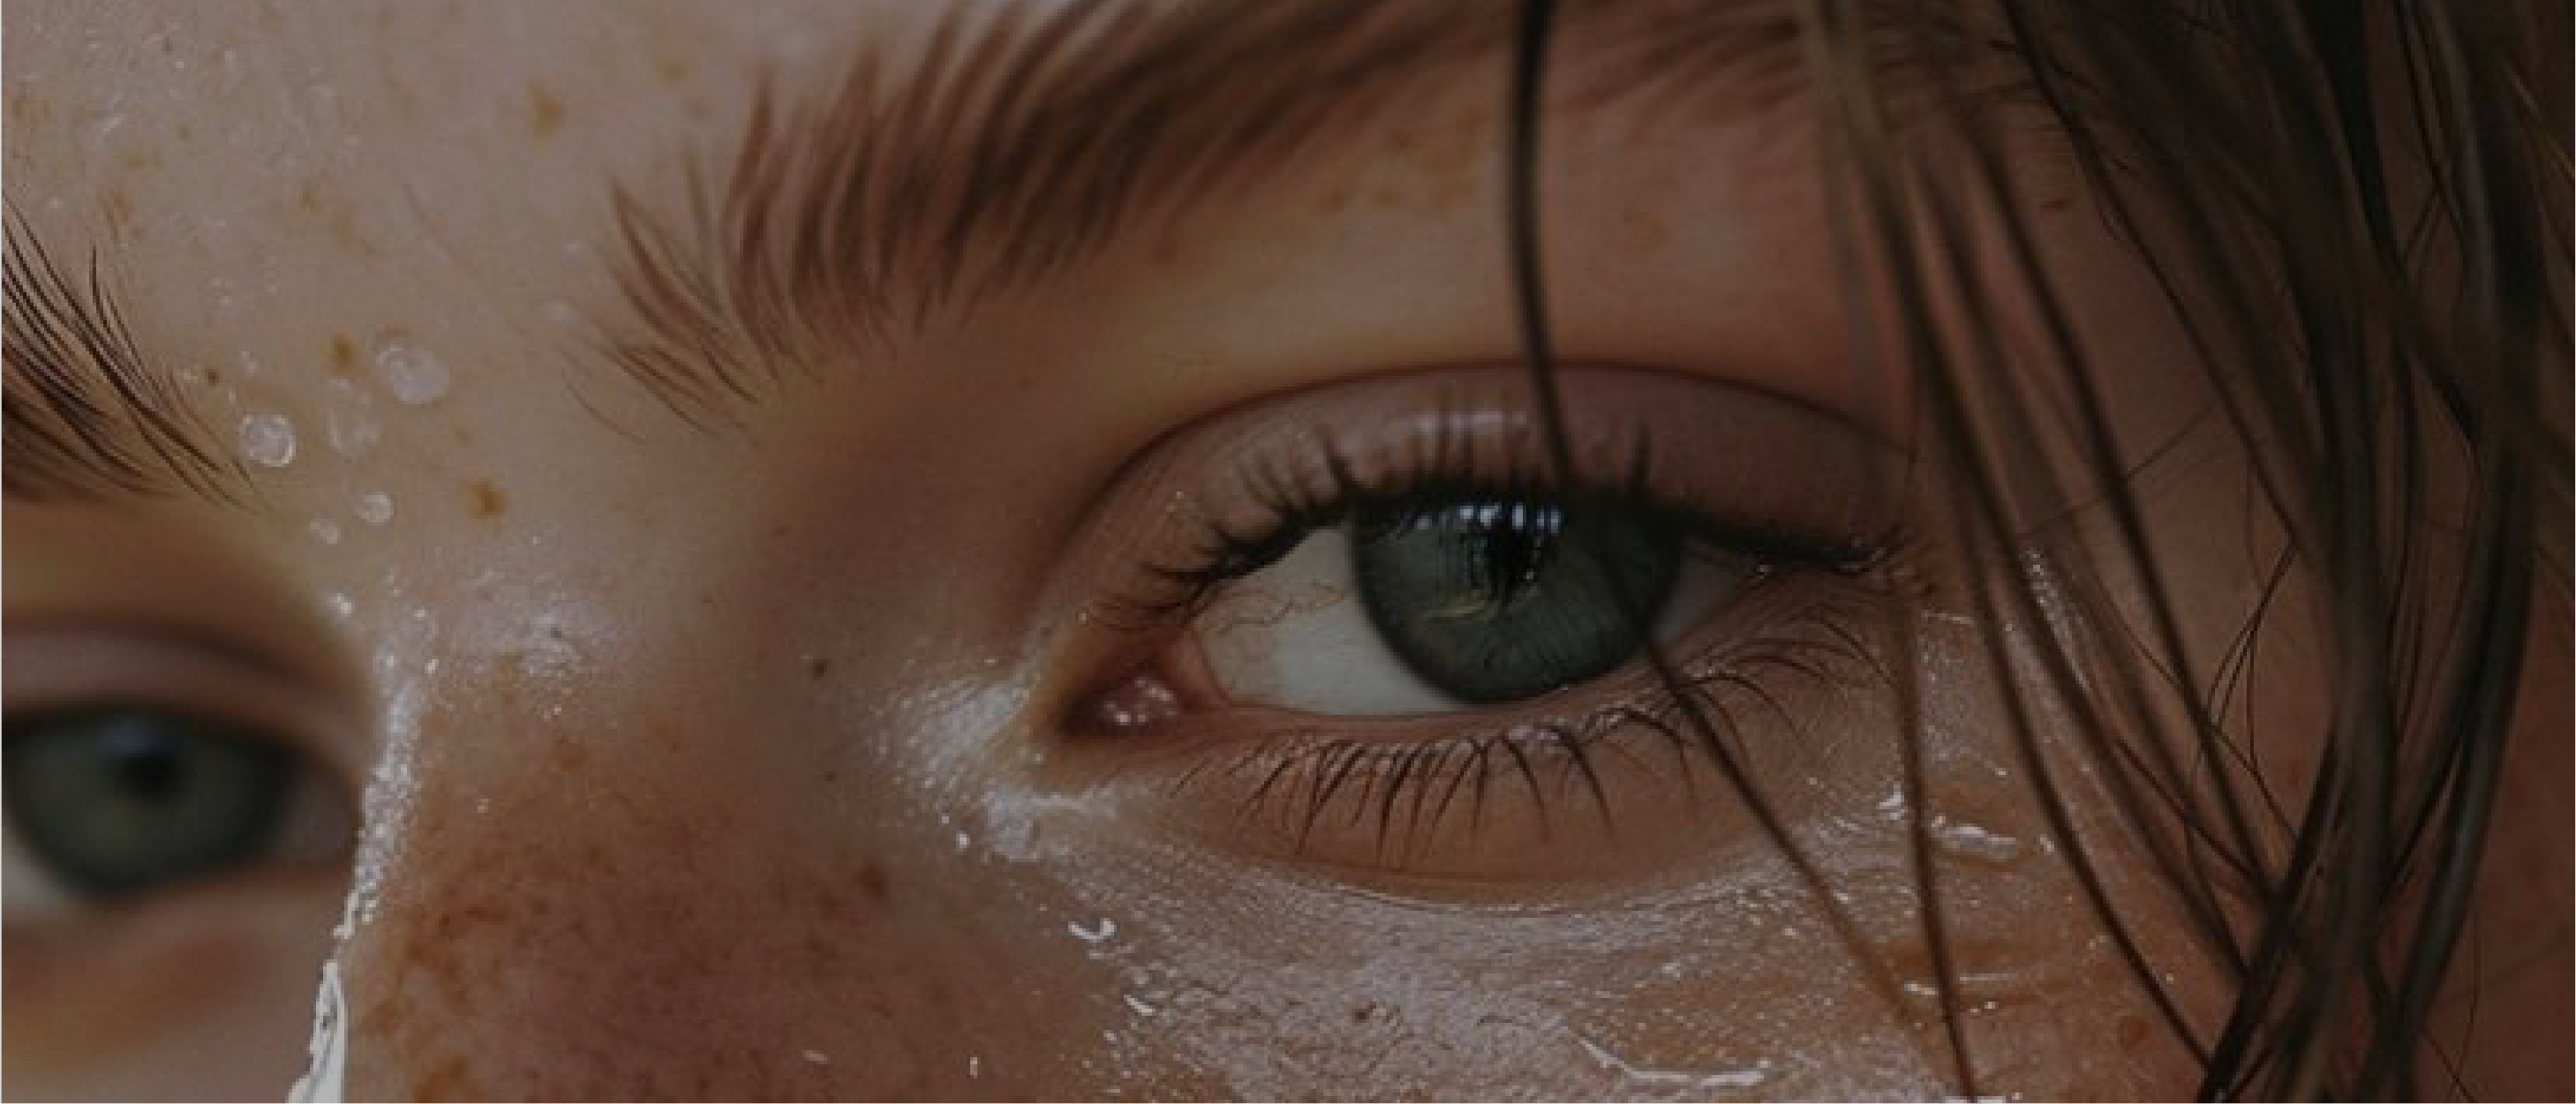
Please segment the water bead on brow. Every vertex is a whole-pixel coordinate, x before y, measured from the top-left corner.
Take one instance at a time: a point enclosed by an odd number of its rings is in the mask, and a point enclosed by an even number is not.
[[[287,415],[273,413],[261,413],[243,416],[238,427],[238,442],[243,456],[252,463],[265,468],[284,468],[296,459],[298,444],[296,430]]]
[[[377,379],[391,397],[406,405],[424,405],[435,402],[445,395],[450,385],[450,369],[440,357],[397,334],[390,333],[377,339],[370,358]]]

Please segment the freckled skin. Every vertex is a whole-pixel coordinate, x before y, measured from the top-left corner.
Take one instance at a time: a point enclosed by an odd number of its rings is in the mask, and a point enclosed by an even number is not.
[[[1045,783],[1073,707],[1067,572],[1113,528],[1082,513],[1129,458],[1178,426],[1241,401],[1363,372],[1511,357],[1485,81],[1200,214],[1141,233],[1058,280],[816,375],[732,437],[681,427],[600,362],[579,319],[618,320],[610,181],[662,212],[687,209],[686,150],[725,151],[764,73],[791,87],[829,78],[850,41],[919,32],[941,5],[817,0],[766,5],[161,7],[86,0],[14,5],[7,44],[10,200],[50,242],[99,242],[142,344],[206,374],[190,395],[222,427],[250,409],[283,412],[308,444],[248,512],[160,504],[138,524],[174,545],[211,533],[360,680],[369,727],[330,756],[352,790],[379,757],[400,765],[370,798],[360,917],[343,955],[352,1099],[1939,1096],[1951,1071],[1935,1008],[1899,984],[1929,977],[1904,822],[1886,813],[1899,717],[1866,696],[1808,687],[1782,712],[1829,721],[1758,744],[1763,759],[1830,745],[1831,766],[1773,778],[1791,833],[1850,900],[1875,979],[1774,846],[1747,829],[1637,871],[1605,840],[1606,880],[1427,887],[1260,855],[1229,821],[1136,790],[1068,798]],[[1856,406],[1840,300],[1804,118],[1644,137],[1618,124],[1553,133],[1551,275],[1568,355],[1757,381],[1811,402]],[[2188,1092],[2190,1065],[2089,916],[2027,790],[1993,676],[1962,663],[1927,686],[1931,784],[1944,815],[2021,843],[2006,861],[1944,851],[1943,881],[1986,1092],[2083,1099]],[[262,943],[257,985],[175,997],[154,1035],[235,1056],[228,1066],[29,1030],[70,992],[19,986],[21,954],[47,953],[12,931],[8,1092],[274,1094],[298,1066],[317,941]],[[2109,350],[2125,441],[2159,440],[2207,404],[2168,325],[2087,207],[2044,218],[2052,245],[2085,272],[2080,324]],[[2228,640],[2262,550],[2198,536],[2244,528],[2243,456],[2216,446],[2184,490],[2150,504],[2173,541],[2194,639]],[[2071,750],[2061,773],[2141,944],[2204,1031],[2224,1016],[2226,988]],[[395,331],[445,360],[455,379],[433,403],[378,402],[384,440],[360,457],[322,443],[329,383],[371,386],[370,341]],[[2491,888],[2492,939],[2563,958],[2564,883]],[[2304,637],[2263,653],[2277,731],[2304,731],[2321,648]],[[339,902],[308,887],[237,904],[275,929],[327,931]],[[2529,773],[2528,808],[2565,808],[2565,768]],[[398,507],[382,527],[352,521],[350,492],[379,487]],[[2564,862],[2563,815],[2511,839]],[[2567,640],[2544,633],[2533,667],[2565,673]],[[2314,748],[2264,749],[2294,779]],[[2531,722],[2564,754],[2564,711]],[[11,611],[24,585],[13,502]],[[2521,997],[2545,1032],[2553,1004]]]

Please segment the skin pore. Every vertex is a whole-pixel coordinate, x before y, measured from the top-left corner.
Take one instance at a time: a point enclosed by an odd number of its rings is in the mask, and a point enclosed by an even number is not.
[[[1440,450],[1527,460],[1529,412],[1498,211],[1502,8],[1431,29],[1408,64],[1303,78],[1377,89],[1202,177],[1146,164],[1120,217],[1034,260],[1043,229],[941,249],[976,166],[958,132],[884,121],[884,196],[837,226],[874,266],[824,279],[784,258],[785,292],[726,271],[737,196],[792,216],[843,105],[900,120],[903,99],[850,96],[856,58],[893,90],[995,29],[941,3],[733,5],[17,5],[7,41],[8,203],[73,290],[96,269],[138,351],[214,436],[224,492],[12,497],[6,532],[9,707],[134,696],[263,723],[325,781],[311,835],[366,819],[341,967],[353,1097],[1855,1097],[1956,1092],[1949,1005],[1982,1092],[2065,1098],[2186,1093],[2194,1060],[2092,910],[2015,757],[1934,474],[1904,469],[1910,391],[1856,339],[1828,215],[1790,11],[1724,4],[1698,77],[1625,80],[1652,19],[1583,14],[1568,28],[1542,178],[1549,301],[1578,454],[1617,472],[1650,440],[1651,484],[1682,509],[1875,547],[1858,568],[1780,552],[1752,583],[1694,560],[1702,608],[1666,644],[1728,722],[1748,780],[1813,867],[1793,863],[1710,754],[1631,723],[1578,767],[1513,728],[1664,707],[1637,664],[1541,700],[1389,720],[1329,716],[1365,659],[1305,678],[1314,615],[1351,602],[1346,583],[1245,575],[1190,620],[1156,572],[1265,517],[1261,486],[1369,479]],[[347,851],[298,844],[209,879],[98,907],[57,894],[12,837],[6,1013],[10,1095],[273,1094],[297,1071],[314,981],[350,884]],[[2278,548],[2240,454],[2149,285],[2037,133],[2022,163],[2048,199],[2032,220],[2102,372],[2196,660],[2225,654]],[[2471,1085],[2564,1084],[2513,1031],[2565,1038],[2566,914],[2564,600],[2535,629],[2519,759],[2491,862],[2539,872],[2487,888],[2470,976],[2487,984]],[[2048,760],[2128,930],[2183,1022],[2206,1038],[2231,994],[2072,739]],[[2293,584],[2259,658],[2248,728],[2271,784],[2295,794],[2313,769],[2322,623]],[[1889,667],[1912,634],[1927,796],[1905,792]],[[1216,118],[1293,80],[1228,65],[1158,118]],[[1054,171],[1018,210],[1064,211],[1123,160],[1028,158]],[[1913,817],[1932,826],[1950,991],[1919,912]],[[1122,86],[1065,78],[1110,48],[1017,69],[1013,96]],[[1438,758],[1336,754],[1443,737],[1481,737]],[[1156,41],[1143,15],[1097,20],[1095,42]]]

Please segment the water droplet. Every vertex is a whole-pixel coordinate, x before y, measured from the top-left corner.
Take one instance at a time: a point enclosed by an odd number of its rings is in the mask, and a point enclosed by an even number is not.
[[[1766,1081],[1770,1066],[1767,1059],[1742,1068],[1698,1070],[1655,1067],[1632,1062],[1588,1038],[1577,1036],[1576,1041],[1586,1054],[1606,1070],[1613,1071],[1632,1084],[1700,1089],[1715,1088],[1754,1088]]]
[[[292,463],[297,453],[296,433],[290,420],[282,414],[266,413],[245,416],[239,424],[239,444],[245,457],[253,463],[268,468],[283,468]]]
[[[802,1059],[809,1064],[820,1065],[829,1064],[830,1060],[829,1056],[821,1051],[810,1049],[806,1049],[801,1052]]]
[[[348,380],[335,378],[329,381],[325,402],[325,420],[326,438],[334,451],[345,457],[356,459],[371,451],[381,439],[381,425],[372,417],[370,397]]]
[[[327,546],[336,546],[342,538],[342,531],[337,523],[325,518],[315,518],[308,522],[307,531],[317,541]]]
[[[354,603],[350,596],[344,593],[335,593],[328,596],[326,603],[328,611],[335,620],[345,623],[352,618],[354,611]]]
[[[961,829],[954,833],[953,842],[956,850],[961,852],[967,850],[972,845],[972,838],[969,833]]]
[[[967,1070],[969,1078],[980,1078],[982,1061],[979,1055],[969,1055],[967,1062]]]
[[[1077,921],[1067,921],[1066,928],[1072,935],[1083,942],[1096,944],[1112,938],[1117,933],[1117,925],[1113,918],[1101,917],[1095,926],[1086,927]]]
[[[408,405],[423,405],[437,401],[446,394],[450,381],[450,372],[445,362],[431,352],[394,337],[379,338],[370,360],[378,380],[395,401]]]
[[[380,492],[364,492],[355,497],[353,511],[359,519],[371,525],[384,525],[393,518],[394,505],[390,495]]]
[[[1122,994],[1121,998],[1123,1003],[1137,1016],[1154,1016],[1158,1010],[1149,1003],[1132,994]]]
[[[336,956],[324,961],[320,987],[316,997],[312,1032],[309,1038],[306,1069],[286,1094],[289,1101],[337,1101],[343,1099],[346,1061],[345,1001]]]
[[[1977,825],[1935,822],[1935,838],[1943,849],[1953,854],[1997,863],[2009,861],[2019,855],[2022,845],[2017,838],[1996,833]]]

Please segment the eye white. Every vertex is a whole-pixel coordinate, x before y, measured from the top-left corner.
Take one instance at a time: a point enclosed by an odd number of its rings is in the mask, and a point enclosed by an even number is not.
[[[1447,713],[1472,708],[1419,678],[1391,649],[1368,615],[1354,576],[1352,548],[1348,531],[1339,526],[1315,531],[1277,561],[1222,586],[1194,624],[1207,673],[1227,701],[1329,716],[1403,716]],[[1657,618],[1657,639],[1667,641],[1692,628],[1733,597],[1755,573],[1758,565],[1743,557],[1697,549],[1685,554],[1674,589]]]
[[[1198,619],[1200,642],[1211,676],[1227,700],[1332,715],[1406,715],[1449,712],[1462,706],[1414,675],[1392,651],[1370,621],[1356,588],[1349,533],[1338,527],[1312,532],[1283,558],[1226,585]]]

